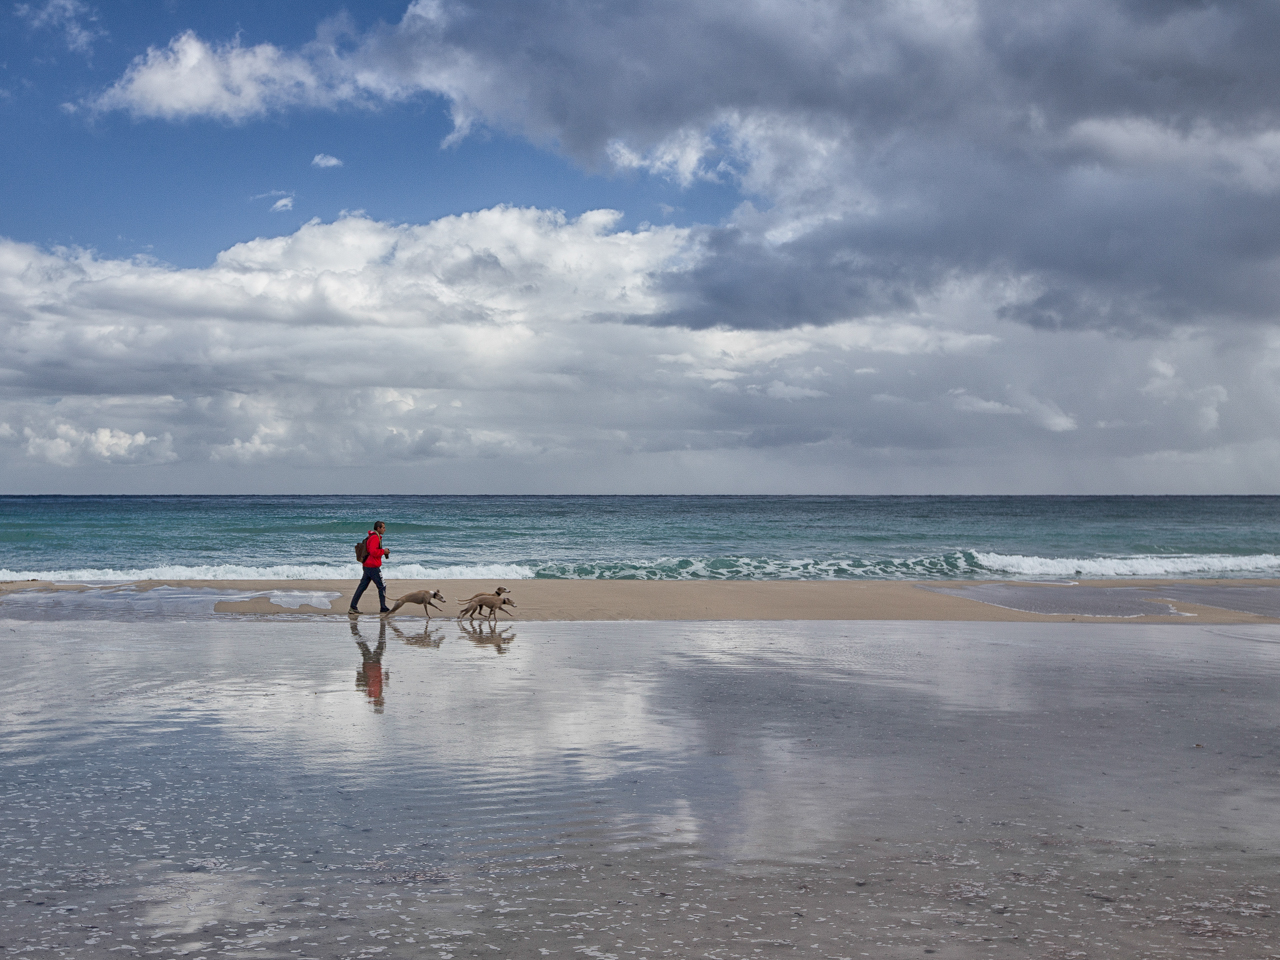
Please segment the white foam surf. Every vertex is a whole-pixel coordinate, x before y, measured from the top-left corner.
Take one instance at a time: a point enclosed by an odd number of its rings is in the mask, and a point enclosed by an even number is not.
[[[482,580],[509,581],[535,578],[574,579],[703,580],[894,580],[1069,579],[1228,577],[1280,577],[1280,554],[1237,555],[1220,554],[1144,555],[1112,557],[1049,557],[960,550],[932,556],[904,558],[876,558],[808,559],[753,557],[667,557],[641,560],[553,561],[429,566],[417,563],[385,564],[382,573],[387,580]],[[0,570],[0,581],[49,580],[61,583],[107,584],[145,580],[224,581],[358,580],[362,574],[359,563],[289,564],[254,566],[234,564],[167,565],[133,568],[74,568],[47,570]]]
[[[61,583],[108,583],[147,580],[207,580],[211,581],[260,580],[359,580],[362,574],[359,563],[344,564],[287,564],[268,566],[254,566],[231,564],[193,565],[163,565],[139,568],[78,568],[43,570],[0,570],[0,581],[46,580]],[[387,564],[382,568],[384,579],[498,579],[515,580],[533,578],[534,572],[531,568],[516,564],[485,564],[432,567],[419,564]]]
[[[1249,576],[1272,577],[1280,575],[1280,555],[1266,554],[1241,556],[1217,554],[1203,555],[1142,555],[1123,557],[1081,558],[1055,558],[987,553],[975,553],[975,558],[986,571],[1016,577],[1074,577],[1090,579],[1124,578],[1233,577]]]

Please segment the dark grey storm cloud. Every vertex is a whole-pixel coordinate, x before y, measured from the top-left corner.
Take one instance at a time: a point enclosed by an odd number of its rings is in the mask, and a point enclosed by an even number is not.
[[[682,305],[664,319],[699,326],[783,327],[898,309],[955,271],[1020,277],[1038,287],[1000,306],[1003,316],[1050,328],[1095,327],[1139,333],[1178,324],[1273,319],[1280,301],[1274,263],[1280,252],[1280,99],[1280,6],[1275,4],[1078,0],[1050,3],[687,3],[473,2],[415,5],[401,23],[366,36],[358,59],[378,64],[393,84],[434,88],[452,97],[460,123],[494,123],[560,148],[590,168],[625,157],[660,174],[735,178],[765,211],[768,226],[820,216],[820,227],[801,226],[780,242],[765,242],[738,222],[710,238],[711,256],[697,272],[674,280]]]
[[[696,272],[671,279],[678,307],[652,319],[698,327],[784,328],[905,309],[959,274],[1005,279],[1009,297],[992,306],[1003,317],[1050,329],[1095,328],[1138,334],[1191,324],[1271,321],[1280,306],[1275,264],[1280,252],[1280,4],[1073,0],[1030,4],[1011,0],[814,0],[603,3],[578,0],[415,0],[400,21],[357,34],[342,18],[321,25],[315,41],[300,51],[208,45],[190,31],[138,61],[95,105],[168,119],[200,113],[235,120],[298,106],[328,107],[438,94],[448,100],[461,138],[479,125],[502,127],[558,150],[590,169],[639,169],[687,183],[706,178],[734,182],[751,203],[707,236],[707,257]]]
[[[912,129],[999,129],[1010,145],[1029,131],[1027,111],[1035,111],[1050,130],[1095,116],[1148,116],[1183,125],[1205,118],[1251,129],[1275,119],[1280,11],[1274,4],[1081,0],[1035,4],[1017,2],[905,3],[880,0],[853,3],[667,2],[612,4],[574,0],[543,2],[472,0],[465,3],[417,4],[400,24],[381,32],[366,49],[384,69],[400,70],[406,83],[422,69],[424,58],[486,73],[488,81],[466,85],[487,113],[554,140],[589,162],[614,138],[623,137],[647,147],[683,125],[710,122],[722,108],[836,115],[874,138]]]

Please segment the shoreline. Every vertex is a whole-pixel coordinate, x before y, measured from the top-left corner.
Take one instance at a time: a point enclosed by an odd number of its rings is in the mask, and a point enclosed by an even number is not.
[[[1005,580],[851,581],[809,580],[761,581],[727,580],[567,580],[531,579],[504,582],[515,604],[514,616],[502,615],[500,621],[751,621],[822,620],[1141,623],[1146,624],[1280,624],[1280,579],[1203,579],[1078,580],[1058,583]],[[355,580],[154,580],[99,584],[56,584],[50,581],[0,582],[0,616],[4,615],[5,598],[18,594],[58,594],[133,590],[143,594],[161,587],[189,591],[215,591],[242,596],[215,602],[212,610],[217,614],[274,615],[345,615]],[[437,589],[447,597],[432,620],[454,619],[461,605],[458,600],[496,587],[497,582],[470,580],[397,580],[388,582],[388,599],[420,590]],[[272,594],[333,593],[326,608],[321,599],[293,607],[272,601]],[[362,599],[363,615],[376,616],[377,594],[371,590]],[[424,619],[421,605],[405,606],[394,619]]]

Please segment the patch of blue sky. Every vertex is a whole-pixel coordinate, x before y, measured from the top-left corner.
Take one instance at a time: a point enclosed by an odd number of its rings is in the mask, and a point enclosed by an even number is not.
[[[11,28],[0,32],[0,110],[7,133],[0,143],[0,235],[46,247],[79,245],[111,258],[144,255],[185,268],[205,266],[231,245],[258,237],[287,234],[314,217],[327,222],[356,209],[380,221],[418,223],[502,204],[563,210],[570,219],[594,208],[622,210],[618,229],[635,229],[644,223],[683,225],[722,222],[743,198],[732,181],[699,181],[687,187],[644,172],[588,171],[546,147],[482,126],[453,146],[441,146],[453,129],[444,100],[430,95],[372,108],[300,109],[234,123],[203,118],[172,122],[66,110],[108,88],[139,54],[191,28],[210,42],[272,43],[293,50],[314,38],[318,22],[343,10],[340,4],[255,4],[129,3],[112,5],[86,24],[98,31],[89,50],[69,50],[66,34],[50,26],[33,27],[12,11],[3,12]],[[404,14],[402,2],[365,4],[350,13],[355,30],[366,30],[378,20],[394,23]],[[342,166],[313,167],[312,158],[322,153],[342,160]]]

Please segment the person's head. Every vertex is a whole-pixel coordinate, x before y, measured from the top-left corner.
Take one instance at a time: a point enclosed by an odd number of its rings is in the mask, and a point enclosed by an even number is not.
[[[381,521],[377,521],[373,526],[373,531],[379,535],[382,535],[385,531],[385,523]]]

